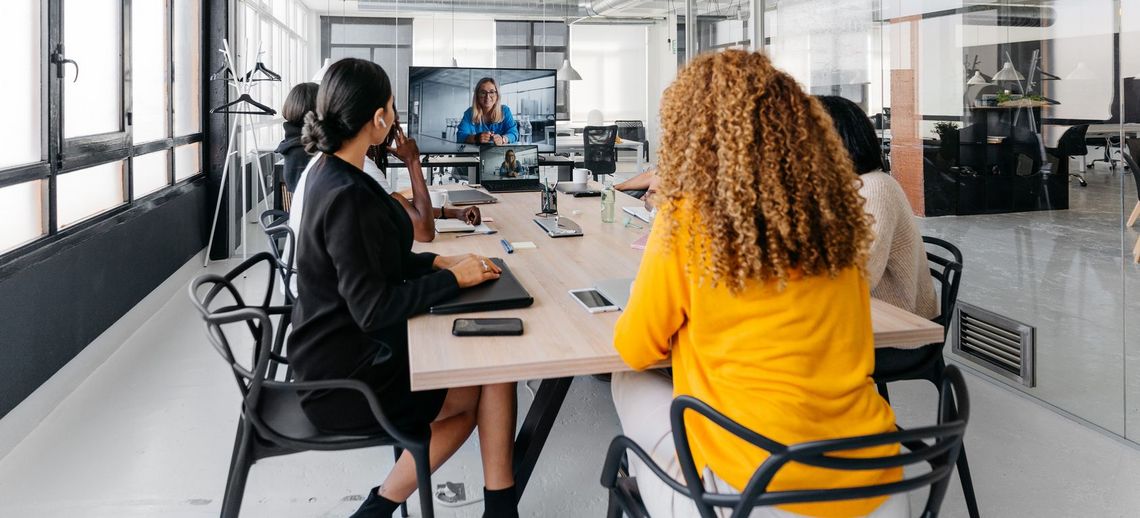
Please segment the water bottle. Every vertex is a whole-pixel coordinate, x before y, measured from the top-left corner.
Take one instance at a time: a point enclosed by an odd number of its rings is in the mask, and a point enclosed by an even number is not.
[[[607,178],[604,182],[604,187],[602,193],[602,203],[601,218],[603,223],[613,223],[615,220],[615,209],[616,193],[611,179]]]

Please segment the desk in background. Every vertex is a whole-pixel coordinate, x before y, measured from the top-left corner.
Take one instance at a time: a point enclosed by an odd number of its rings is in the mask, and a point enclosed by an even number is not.
[[[648,228],[628,228],[621,223],[620,206],[642,205],[640,200],[618,193],[618,223],[605,224],[600,221],[600,199],[559,196],[559,212],[580,224],[586,234],[582,237],[551,239],[532,221],[540,205],[539,193],[499,193],[500,203],[481,206],[482,215],[492,217],[498,234],[460,238],[445,233],[429,244],[417,243],[414,249],[447,255],[473,253],[502,258],[535,300],[531,308],[461,315],[422,315],[409,320],[411,388],[415,391],[537,379],[544,379],[516,440],[515,467],[517,492],[521,496],[574,376],[629,370],[612,346],[614,325],[620,313],[588,314],[566,293],[570,289],[591,287],[600,279],[634,277],[643,252],[630,248],[630,244],[648,232]],[[909,346],[942,341],[943,327],[881,301],[872,301],[872,313],[876,347]],[[525,334],[521,337],[452,337],[450,330],[456,317],[518,317],[524,321]],[[498,240],[535,242],[537,249],[521,249],[507,256]]]
[[[575,136],[559,136],[556,140],[556,151],[559,153],[583,153],[585,148],[584,139],[580,134]],[[645,159],[644,142],[629,140],[624,140],[619,143],[615,143],[616,150],[634,150],[637,154],[637,171],[642,171],[646,162]]]

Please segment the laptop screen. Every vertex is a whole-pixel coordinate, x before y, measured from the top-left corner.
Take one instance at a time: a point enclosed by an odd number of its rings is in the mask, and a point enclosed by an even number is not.
[[[506,180],[526,179],[535,180],[539,179],[538,147],[533,145],[513,145],[509,146],[486,146],[480,150],[480,182]]]

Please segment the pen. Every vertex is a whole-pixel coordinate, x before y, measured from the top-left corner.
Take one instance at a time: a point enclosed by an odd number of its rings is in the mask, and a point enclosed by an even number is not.
[[[501,239],[500,242],[504,249],[508,254],[513,254],[514,250],[510,243],[504,239]]]

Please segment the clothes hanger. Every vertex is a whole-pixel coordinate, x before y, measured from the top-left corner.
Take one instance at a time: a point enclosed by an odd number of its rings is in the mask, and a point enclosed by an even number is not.
[[[231,68],[228,65],[224,64],[216,71],[210,75],[209,80],[212,81],[235,81],[236,78]]]
[[[272,108],[258,102],[251,97],[248,93],[244,93],[235,100],[229,103],[222,105],[211,110],[211,113],[218,114],[218,113],[239,114],[268,115],[276,115],[277,112]],[[229,109],[243,102],[253,106],[259,111],[245,110],[237,110]]]
[[[278,82],[282,80],[282,76],[267,68],[263,63],[261,57],[265,52],[259,49],[257,62],[253,69],[246,73],[244,77],[244,81],[251,82],[258,82],[267,81]],[[265,77],[255,77],[256,73]]]

